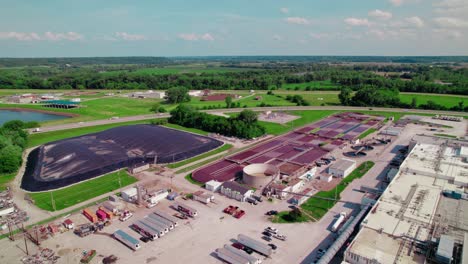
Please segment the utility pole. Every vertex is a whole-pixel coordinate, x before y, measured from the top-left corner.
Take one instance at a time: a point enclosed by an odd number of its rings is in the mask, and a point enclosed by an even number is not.
[[[29,254],[27,242],[26,232],[27,232],[24,228],[24,223],[22,223],[23,237],[25,245],[26,253],[28,256]]]
[[[56,211],[56,207],[55,202],[53,197],[53,193],[51,190],[50,194],[51,198],[51,204],[54,211]]]

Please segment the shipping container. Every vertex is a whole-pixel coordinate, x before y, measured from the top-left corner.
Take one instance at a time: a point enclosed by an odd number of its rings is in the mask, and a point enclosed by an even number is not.
[[[96,223],[98,219],[97,218],[96,214],[95,214],[87,208],[83,210],[83,214],[86,218],[93,223]]]
[[[137,232],[143,236],[147,237],[152,240],[154,240],[158,238],[160,232],[150,227],[149,227],[140,221],[137,221],[133,223],[131,227]]]
[[[104,211],[100,210],[98,210],[97,209],[96,214],[99,220],[103,221],[107,219],[107,217]]]
[[[268,245],[264,243],[241,234],[239,234],[238,237],[238,242],[267,257],[271,255],[272,253],[272,248]]]
[[[103,211],[106,215],[107,219],[112,220],[113,216],[114,216],[114,214],[102,206],[98,208]]]
[[[172,222],[175,228],[176,227],[178,226],[178,222],[179,220],[175,217],[169,214],[158,209],[157,209],[153,212],[156,216],[157,215]]]
[[[133,250],[138,250],[140,247],[139,241],[121,230],[117,230],[113,235],[114,238],[118,240],[122,243],[126,245]]]
[[[174,226],[172,222],[159,216],[155,214],[150,214],[147,216],[157,221],[162,223],[168,227],[170,231],[174,229]]]

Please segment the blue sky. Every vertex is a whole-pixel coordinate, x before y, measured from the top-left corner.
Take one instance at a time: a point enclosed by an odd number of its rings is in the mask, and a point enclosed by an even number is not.
[[[20,0],[12,1],[0,0],[0,57],[100,56],[195,56],[218,55],[468,55],[468,0],[290,0],[241,0],[229,1],[225,0],[169,1],[147,0],[132,1],[122,0],[74,0]]]

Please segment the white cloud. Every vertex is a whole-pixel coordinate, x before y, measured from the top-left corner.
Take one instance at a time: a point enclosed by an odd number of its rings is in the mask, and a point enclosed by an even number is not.
[[[461,19],[452,17],[439,17],[434,19],[435,22],[438,26],[446,28],[468,28],[468,21],[466,20]]]
[[[209,41],[213,41],[214,39],[214,38],[210,33],[206,33],[202,35],[201,38],[203,40]]]
[[[75,41],[83,39],[83,35],[73,32],[60,33],[46,32],[44,34],[40,34],[35,32],[0,32],[0,39],[12,39],[20,41],[40,41],[40,40],[59,41],[66,40],[71,41]]]
[[[324,39],[330,37],[330,35],[326,33],[311,33],[309,34],[312,38],[317,39]]]
[[[443,37],[447,37],[455,39],[461,38],[463,35],[460,31],[456,30],[446,29],[434,29],[433,32],[442,36]]]
[[[280,35],[275,34],[274,36],[273,34],[273,40],[279,41],[283,39],[282,38]]]
[[[406,22],[415,27],[420,28],[424,27],[424,21],[420,18],[416,16],[412,16],[414,17],[409,17],[405,19]]]
[[[197,41],[199,40],[212,41],[216,39],[209,33],[202,34],[188,33],[181,33],[180,35],[179,33],[179,38],[180,38],[187,41]]]
[[[351,17],[352,18],[347,18],[344,20],[346,24],[347,24],[351,26],[369,26],[371,25],[368,19],[363,19]]]
[[[308,19],[301,17],[289,17],[284,19],[285,21],[286,22],[290,24],[294,24],[307,25],[311,23]]]
[[[468,5],[468,2],[465,0],[444,0],[437,3],[434,3],[433,6],[440,7],[446,7],[451,8],[460,7]]]
[[[285,7],[281,7],[283,8],[280,8],[280,12],[284,14],[288,14],[289,13],[289,9]]]
[[[368,14],[371,17],[373,17],[384,20],[388,20],[388,19],[392,18],[392,13],[384,11],[377,9],[375,10],[369,11]]]
[[[138,41],[145,40],[148,38],[144,35],[138,34],[130,34],[126,32],[117,32],[114,34],[116,38],[123,40],[130,41]]]
[[[390,3],[395,6],[401,6],[403,4],[404,0],[389,0]]]

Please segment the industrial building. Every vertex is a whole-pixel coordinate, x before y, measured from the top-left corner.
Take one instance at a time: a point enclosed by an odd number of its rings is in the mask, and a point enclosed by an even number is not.
[[[468,170],[465,159],[462,154],[467,146],[467,142],[424,136],[415,136],[410,145],[410,151],[407,157],[385,191],[362,222],[360,231],[344,253],[346,263],[428,263],[462,263],[461,259],[468,255],[468,246],[462,247],[465,242],[468,230],[468,201],[465,193],[468,180]]]
[[[160,99],[164,99],[166,95],[165,91],[157,91],[149,90],[145,92],[135,92],[130,94],[129,97],[138,98],[149,98]]]
[[[132,202],[132,203],[136,201],[137,199],[137,189],[136,187],[133,187],[126,189],[121,192],[121,198],[128,202]]]
[[[348,159],[341,159],[331,165],[328,169],[328,173],[336,177],[340,177],[344,178],[350,174],[356,167],[356,161]]]
[[[205,183],[205,189],[210,190],[208,191],[216,192],[218,191],[222,184],[222,182],[219,182],[215,180],[211,180]]]
[[[243,202],[249,197],[253,194],[253,190],[251,190],[251,189],[241,185],[236,182],[232,181],[228,181],[223,183],[220,188],[220,193],[230,198]]]

